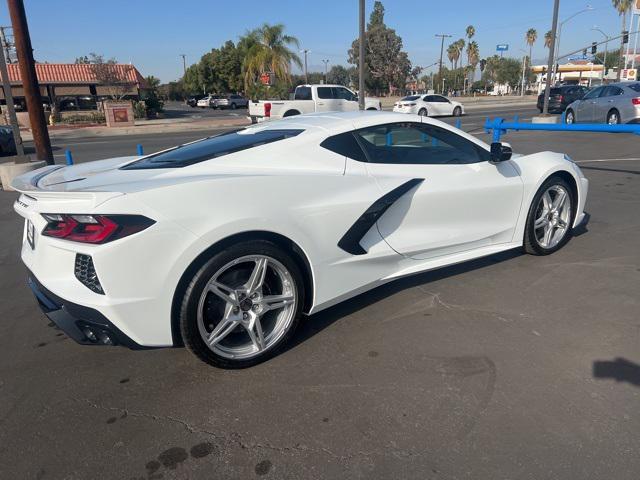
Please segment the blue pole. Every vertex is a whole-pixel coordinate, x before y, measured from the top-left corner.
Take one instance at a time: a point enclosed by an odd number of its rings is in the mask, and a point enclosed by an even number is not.
[[[66,160],[66,164],[69,165],[73,165],[73,160],[71,151],[67,149],[65,152]]]
[[[143,146],[141,144],[137,144],[137,153],[139,156],[143,156],[144,154],[143,150]]]
[[[457,119],[455,125],[457,129],[461,129],[461,120],[459,119]]]

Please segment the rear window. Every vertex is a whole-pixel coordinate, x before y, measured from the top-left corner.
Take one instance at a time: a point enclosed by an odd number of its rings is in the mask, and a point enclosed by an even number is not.
[[[629,88],[637,92],[640,92],[640,83],[632,83],[634,84],[625,85]]]
[[[278,130],[269,130],[248,134],[243,134],[239,131],[235,131],[208,138],[189,144],[177,147],[170,150],[151,155],[122,167],[122,170],[173,168],[180,168],[247,149],[297,136],[303,129],[280,129]]]

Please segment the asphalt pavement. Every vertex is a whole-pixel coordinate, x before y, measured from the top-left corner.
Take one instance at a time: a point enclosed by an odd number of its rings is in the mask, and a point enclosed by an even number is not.
[[[397,281],[306,319],[291,348],[267,363],[241,371],[216,370],[198,361],[182,348],[133,352],[124,349],[80,347],[46,322],[25,284],[25,270],[18,259],[23,224],[10,207],[17,195],[0,191],[0,479],[344,479],[637,479],[640,471],[640,250],[640,162],[637,136],[522,132],[503,137],[522,153],[544,150],[564,151],[578,161],[591,182],[588,203],[589,221],[563,249],[549,257],[533,257],[513,251]],[[77,141],[58,148],[73,147],[79,160],[89,160],[132,151],[141,140],[148,152],[194,138],[187,134]],[[473,113],[462,119],[462,128],[479,133],[486,114],[529,115],[535,112],[505,110]]]

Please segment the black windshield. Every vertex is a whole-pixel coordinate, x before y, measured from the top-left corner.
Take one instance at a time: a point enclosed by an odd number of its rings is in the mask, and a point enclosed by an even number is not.
[[[269,130],[253,133],[242,133],[235,131],[204,139],[190,144],[179,146],[170,150],[151,155],[122,167],[123,170],[163,168],[178,168],[183,167],[232,153],[296,136],[304,130],[297,129],[281,129],[279,130]]]

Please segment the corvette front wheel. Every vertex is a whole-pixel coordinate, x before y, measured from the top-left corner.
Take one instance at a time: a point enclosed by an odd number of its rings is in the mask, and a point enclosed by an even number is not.
[[[295,262],[273,243],[261,240],[236,244],[214,255],[197,271],[185,292],[180,313],[180,326],[185,345],[202,360],[215,366],[226,368],[240,368],[255,365],[273,356],[291,337],[297,325],[304,300],[302,276]]]
[[[553,176],[546,180],[535,195],[528,214],[524,238],[524,249],[527,253],[537,255],[548,255],[558,250],[567,243],[571,235],[571,228],[575,215],[575,209],[576,201],[573,195],[573,191],[565,180],[557,176]]]

